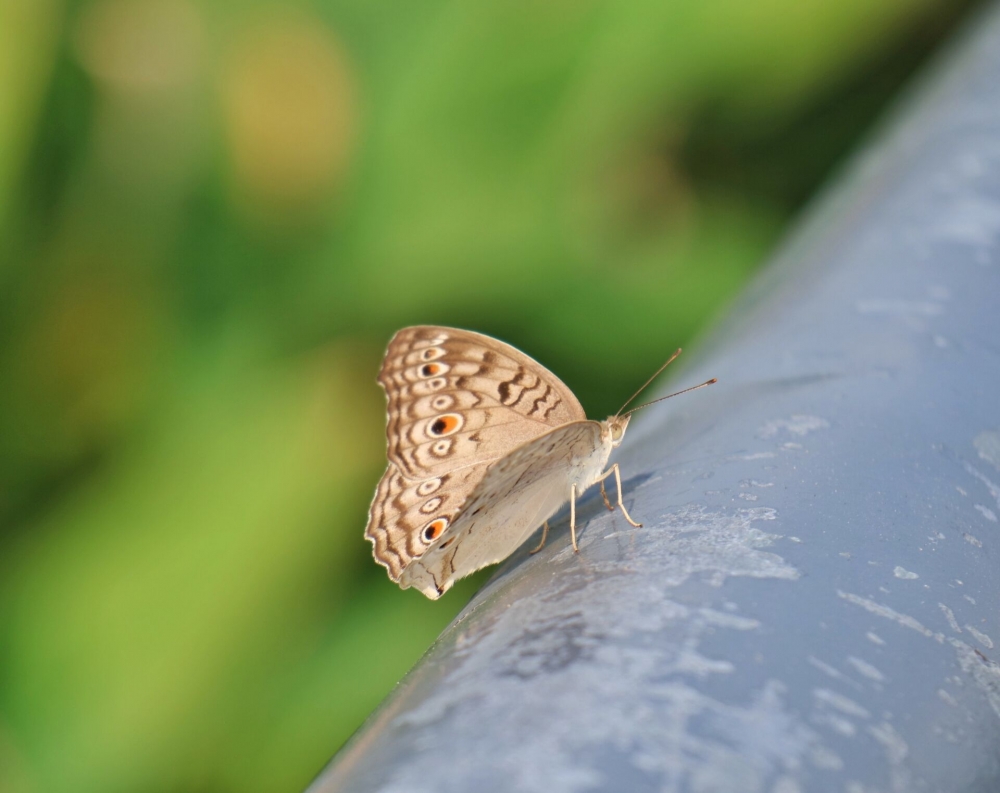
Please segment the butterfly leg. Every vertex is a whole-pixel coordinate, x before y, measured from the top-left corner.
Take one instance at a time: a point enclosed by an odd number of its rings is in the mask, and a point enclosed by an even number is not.
[[[571,486],[571,497],[570,501],[571,507],[570,524],[572,545],[575,553],[578,553],[579,550],[576,539],[575,518],[575,509],[576,485],[574,482]]]
[[[614,509],[613,505],[610,502],[606,493],[604,482],[605,477],[602,477],[600,481],[600,490],[602,498],[606,506],[609,511],[613,511]]]
[[[616,462],[611,468],[600,477],[601,486],[603,491],[603,480],[613,473],[615,477],[617,487],[618,497],[617,503],[627,521],[634,527],[638,528],[643,525],[634,521],[629,514],[623,502],[622,495],[622,491],[619,466]]]
[[[538,545],[528,553],[532,555],[542,550],[546,542],[546,540],[549,529],[548,521],[546,520],[543,525],[543,533],[540,541]]]

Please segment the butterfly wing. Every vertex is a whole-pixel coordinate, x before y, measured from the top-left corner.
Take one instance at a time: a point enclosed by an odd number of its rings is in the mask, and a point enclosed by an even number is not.
[[[457,471],[419,480],[406,478],[394,463],[390,462],[378,486],[370,509],[366,537],[373,545],[373,554],[377,562],[386,567],[391,580],[398,582],[414,560],[420,557],[446,533],[462,504],[489,467],[489,463],[467,466]]]
[[[401,330],[391,340],[378,379],[388,397],[387,444],[388,468],[379,484],[370,510],[366,536],[373,544],[375,560],[386,567],[391,578],[403,584],[403,571],[438,541],[444,543],[465,502],[493,462],[557,426],[586,419],[584,411],[569,389],[553,374],[526,355],[504,343],[470,331],[433,326],[417,326]]]
[[[506,558],[569,499],[571,485],[576,482],[579,492],[594,481],[603,470],[611,451],[610,439],[603,438],[600,422],[578,421],[556,428],[514,450],[488,467],[467,498],[446,539],[431,546],[402,572],[399,583],[404,587],[413,586],[435,600],[457,580]]]
[[[430,326],[418,326],[400,330],[391,341],[378,379],[388,395],[387,456],[409,479],[433,475],[467,463],[494,459],[553,427],[587,418],[582,407],[568,388],[558,378],[534,360],[503,342],[470,331]]]

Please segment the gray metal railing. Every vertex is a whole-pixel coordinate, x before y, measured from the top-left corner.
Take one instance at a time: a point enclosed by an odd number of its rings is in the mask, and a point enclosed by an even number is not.
[[[991,13],[967,36],[813,213],[712,339],[689,357],[684,384],[717,375],[720,385],[639,415],[619,453],[627,506],[646,526],[635,530],[591,493],[580,508],[581,553],[571,553],[565,517],[558,519],[545,551],[529,558],[525,547],[503,566],[313,785],[312,791],[458,792],[685,791],[753,792],[1000,791],[1000,288],[1000,13]]]

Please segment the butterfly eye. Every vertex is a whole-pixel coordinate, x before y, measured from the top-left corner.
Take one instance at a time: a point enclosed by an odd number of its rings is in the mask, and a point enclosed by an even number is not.
[[[456,414],[445,414],[437,418],[431,425],[428,430],[431,435],[437,437],[447,436],[455,432],[461,425],[462,421],[460,416]]]
[[[439,517],[427,524],[423,531],[423,536],[426,542],[431,542],[439,537],[448,525],[448,519]]]

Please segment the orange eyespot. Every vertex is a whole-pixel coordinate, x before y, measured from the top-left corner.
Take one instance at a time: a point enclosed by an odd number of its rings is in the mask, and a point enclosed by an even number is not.
[[[427,542],[431,542],[439,537],[448,525],[447,519],[440,517],[428,523],[423,532],[423,537]]]
[[[458,429],[461,423],[461,418],[455,414],[444,414],[436,419],[429,428],[430,434],[436,437],[450,435]]]
[[[441,371],[441,365],[434,363],[429,363],[421,366],[420,372],[423,377],[431,377],[437,374]]]

